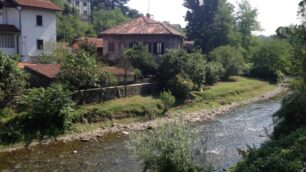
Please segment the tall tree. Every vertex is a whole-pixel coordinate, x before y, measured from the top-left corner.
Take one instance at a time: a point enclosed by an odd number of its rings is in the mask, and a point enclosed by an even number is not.
[[[238,10],[236,14],[236,19],[238,31],[240,32],[242,40],[241,41],[242,47],[246,49],[247,50],[249,50],[251,44],[252,38],[252,31],[256,31],[262,29],[260,28],[260,24],[256,19],[258,14],[257,9],[253,8],[248,0],[241,0],[238,4]]]
[[[301,0],[299,4],[299,9],[298,14],[302,17],[302,21],[305,25],[306,19],[306,0]]]
[[[199,0],[185,0],[184,6],[189,9],[187,12],[185,20],[189,22],[186,28],[188,38],[196,40],[196,45],[202,48],[203,52],[208,52],[219,46],[233,43],[237,36],[234,31],[234,27],[233,6],[225,0],[203,0],[203,2]]]

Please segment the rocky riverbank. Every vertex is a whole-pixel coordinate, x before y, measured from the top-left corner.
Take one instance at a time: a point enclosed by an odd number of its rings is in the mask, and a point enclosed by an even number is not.
[[[54,140],[46,140],[41,143],[35,142],[30,145],[30,147],[39,144],[48,144],[55,141],[56,142],[82,141],[87,142],[94,142],[98,140],[98,138],[102,137],[108,133],[120,133],[126,135],[130,134],[132,132],[137,132],[152,129],[163,123],[171,122],[178,114],[170,114],[166,117],[160,118],[153,120],[145,122],[137,122],[129,124],[119,124],[113,123],[112,127],[106,128],[98,128],[94,130],[89,132],[79,133],[63,136],[58,137]],[[281,94],[287,91],[288,89],[286,86],[281,84],[274,90],[258,96],[249,100],[237,103],[233,103],[226,105],[224,105],[216,109],[212,110],[202,110],[197,112],[184,114],[183,119],[192,122],[202,122],[215,119],[218,116],[226,113],[236,109],[244,105],[257,102],[262,101],[268,100]],[[2,152],[8,152],[23,148],[21,147],[17,148],[13,148],[2,150]]]

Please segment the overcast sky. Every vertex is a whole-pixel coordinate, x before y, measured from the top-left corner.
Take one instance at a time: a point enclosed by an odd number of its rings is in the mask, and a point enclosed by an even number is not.
[[[280,26],[286,26],[291,24],[295,24],[299,23],[297,16],[298,2],[301,0],[248,0],[252,3],[253,7],[257,8],[259,13],[258,20],[260,21],[261,25],[264,30],[259,34],[268,35],[274,34],[276,29]],[[184,27],[186,24],[184,17],[186,13],[186,9],[182,5],[184,0],[150,0],[150,14],[153,14],[155,20],[162,21],[169,21],[174,24],[180,24]],[[136,9],[145,15],[148,11],[148,0],[130,0],[128,5],[132,8]],[[237,5],[237,0],[229,0],[233,5]]]

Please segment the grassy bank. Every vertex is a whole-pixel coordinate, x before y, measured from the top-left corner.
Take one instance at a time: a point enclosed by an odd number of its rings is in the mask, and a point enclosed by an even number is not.
[[[145,97],[141,96],[130,97],[121,99],[117,99],[97,104],[92,104],[76,107],[76,111],[72,117],[74,123],[72,129],[65,134],[69,134],[80,133],[93,130],[99,128],[106,128],[111,126],[115,123],[120,124],[127,124],[142,121],[146,121],[163,116],[163,106],[161,102],[157,97],[149,96]],[[214,86],[208,87],[203,92],[192,92],[193,97],[192,101],[187,104],[170,109],[170,113],[179,112],[192,112],[207,109],[214,109],[233,102],[239,102],[251,99],[251,98],[262,95],[267,92],[271,91],[277,87],[275,86],[263,81],[242,77],[233,77],[231,81],[227,82],[221,82]],[[0,143],[0,151],[9,147],[6,145],[2,147]],[[2,124],[10,118],[6,116],[2,121]],[[21,114],[15,114],[13,116],[23,115]]]

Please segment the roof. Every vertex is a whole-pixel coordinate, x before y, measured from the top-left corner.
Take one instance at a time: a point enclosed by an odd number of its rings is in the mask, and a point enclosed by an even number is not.
[[[18,63],[18,66],[23,69],[26,69],[39,74],[46,77],[50,79],[55,79],[59,73],[60,71],[60,65],[58,64],[40,64],[22,63]]]
[[[102,37],[106,35],[173,35],[177,36],[184,37],[184,34],[162,23],[154,21],[154,20],[148,17],[144,16],[143,16],[136,19],[131,20],[128,22],[107,30],[100,33],[101,38]]]
[[[75,50],[79,49],[79,45],[83,43],[87,43],[93,45],[97,48],[103,48],[103,39],[99,38],[89,38],[84,37],[77,39],[73,42],[72,46],[73,50]]]
[[[0,32],[6,32],[19,33],[20,32],[14,25],[10,25],[0,24]]]
[[[48,0],[14,0],[17,6],[18,5],[25,7],[39,8],[44,9],[57,11],[61,11],[62,9],[54,3]]]
[[[104,67],[105,70],[110,73],[114,75],[121,76],[121,75],[125,75],[125,70],[123,68],[115,67]],[[129,75],[133,73],[129,72],[128,72]]]

